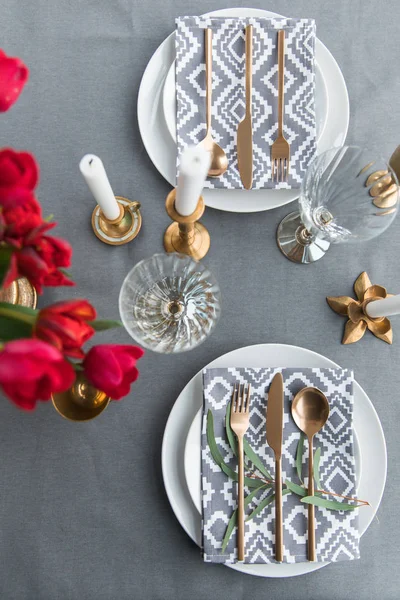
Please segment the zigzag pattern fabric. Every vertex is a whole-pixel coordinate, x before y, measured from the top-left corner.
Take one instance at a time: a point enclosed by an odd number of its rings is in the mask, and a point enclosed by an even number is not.
[[[272,188],[299,188],[306,170],[316,151],[315,90],[314,55],[315,39],[315,23],[313,19],[181,17],[176,20],[176,82],[177,104],[177,169],[179,173],[179,157],[186,146],[198,144],[205,137],[205,79],[204,28],[211,27],[213,31],[213,59],[212,126],[214,139],[226,152],[229,163],[228,171],[221,177],[206,180],[206,188],[243,188],[238,168],[236,141],[238,125],[245,113],[245,26],[253,24],[253,85],[252,100],[253,122],[253,189]],[[285,105],[284,134],[291,147],[290,175],[287,182],[273,182],[271,178],[270,148],[277,134],[278,67],[277,62],[277,30],[285,28]]]
[[[227,441],[225,426],[226,409],[235,383],[251,383],[250,426],[246,435],[247,440],[273,476],[275,469],[274,455],[266,441],[265,418],[269,386],[275,374],[281,370],[284,382],[284,423],[282,457],[282,477],[300,485],[296,468],[296,454],[300,433],[291,416],[290,407],[295,394],[302,388],[308,386],[318,387],[327,396],[330,407],[329,419],[323,429],[314,437],[314,449],[321,448],[320,479],[322,489],[350,497],[356,497],[356,477],[353,428],[353,373],[345,369],[294,368],[275,369],[228,368],[211,368],[203,371],[204,407],[202,427],[202,498],[203,520],[203,557],[206,562],[233,563],[237,558],[235,529],[225,552],[220,551],[228,522],[237,505],[237,484],[220,470],[214,461],[208,446],[206,429],[208,409],[213,412],[216,443],[226,464],[233,470],[237,470],[237,461]],[[318,562],[359,559],[358,509],[351,511],[336,511],[315,507],[316,525],[316,553]],[[307,506],[294,494],[287,494],[283,499],[284,545],[284,563],[307,562]],[[274,563],[274,526],[275,510],[273,502],[245,526],[246,563]],[[303,481],[307,486],[308,461],[308,444],[305,440],[302,462]],[[247,510],[248,515],[271,490],[259,494]],[[245,495],[252,491],[246,488]],[[330,497],[339,501],[346,500]]]

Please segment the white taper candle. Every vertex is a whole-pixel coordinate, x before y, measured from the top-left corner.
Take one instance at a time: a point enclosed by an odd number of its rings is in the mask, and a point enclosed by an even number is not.
[[[185,149],[181,155],[178,182],[176,191],[175,208],[178,213],[183,216],[187,216],[192,215],[196,208],[203,189],[205,180],[210,166],[211,156],[209,152],[200,146],[193,146]]]
[[[368,303],[365,309],[368,315],[373,318],[382,317],[398,314],[400,313],[400,294],[395,296],[386,298]]]
[[[100,206],[105,217],[110,220],[114,220],[118,218],[120,213],[120,209],[115,197],[102,162],[100,158],[92,154],[86,154],[81,160],[79,166],[81,172],[98,205]]]

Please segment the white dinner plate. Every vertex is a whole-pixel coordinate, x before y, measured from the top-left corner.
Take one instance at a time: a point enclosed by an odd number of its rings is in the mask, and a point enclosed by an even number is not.
[[[163,90],[163,112],[167,127],[170,134],[176,144],[176,115],[177,111],[176,96],[176,84],[175,71],[176,61],[174,61],[171,66],[166,77]],[[317,144],[319,143],[327,122],[328,116],[328,97],[327,90],[323,74],[317,62],[315,65],[315,101],[316,123]]]
[[[143,75],[139,91],[137,108],[139,128],[144,145],[154,165],[162,175],[172,186],[176,186],[176,143],[171,136],[165,119],[163,107],[163,96],[165,80],[175,59],[175,32],[172,32],[157,49],[150,60]],[[349,103],[347,90],[341,71],[334,58],[320,40],[316,38],[315,57],[326,86],[327,108],[326,122],[318,141],[316,152],[320,153],[332,147],[344,145],[349,123]],[[213,208],[234,212],[255,212],[272,209],[289,203],[298,197],[298,190],[247,190],[205,189],[203,195],[206,205]],[[233,8],[215,11],[206,15],[246,17],[280,17],[281,15],[269,11],[247,8]]]
[[[190,427],[186,441],[184,455],[184,465],[186,482],[190,493],[191,498],[199,514],[202,514],[201,499],[201,436],[202,414],[202,408],[200,408],[197,413]],[[354,440],[355,474],[357,493],[362,469],[362,458],[360,446],[355,428],[353,430]]]
[[[184,459],[186,438],[196,413],[202,407],[202,369],[189,382],[179,396],[172,409],[165,428],[162,447],[162,469],[165,488],[173,510],[182,527],[197,544],[201,547],[201,517],[192,500],[186,481]],[[380,504],[385,484],[387,463],[385,439],[378,416],[370,400],[359,384],[354,382],[354,427],[357,432],[362,463],[369,468],[361,468],[358,492],[359,497],[368,501],[371,505],[360,508],[359,513],[360,536],[364,533],[370,524]],[[339,366],[324,356],[303,348],[280,344],[264,344],[241,348],[221,356],[210,363],[207,367],[308,367],[333,368]],[[267,564],[238,564],[226,565],[244,573],[265,577],[288,577],[308,573],[324,566],[329,563]]]

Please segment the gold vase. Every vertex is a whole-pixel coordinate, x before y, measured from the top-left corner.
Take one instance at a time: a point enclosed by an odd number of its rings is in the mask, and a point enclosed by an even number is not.
[[[37,294],[36,290],[30,282],[24,277],[16,280],[6,288],[0,291],[0,302],[5,302],[35,309],[37,304]]]
[[[77,373],[76,379],[72,387],[63,393],[52,394],[52,401],[55,408],[60,415],[69,420],[77,422],[81,422],[90,420],[101,414],[109,404],[110,400],[109,396],[89,383],[83,373]]]

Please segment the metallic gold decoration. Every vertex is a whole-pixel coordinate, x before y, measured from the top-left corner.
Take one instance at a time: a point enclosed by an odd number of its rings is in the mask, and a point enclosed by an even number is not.
[[[219,177],[228,169],[228,160],[225,152],[214,140],[212,136],[212,129],[211,125],[212,119],[212,28],[205,28],[205,50],[206,72],[206,136],[200,143],[211,155],[211,162],[208,173],[208,177]]]
[[[272,180],[281,181],[287,181],[289,173],[290,161],[290,146],[284,135],[283,127],[284,121],[284,88],[285,66],[285,30],[279,30],[278,33],[278,124],[277,137],[271,147],[271,170]]]
[[[253,49],[253,26],[248,24],[246,28],[245,49],[245,60],[246,64],[245,71],[245,93],[246,101],[245,116],[238,126],[237,135],[237,149],[238,167],[243,185],[246,189],[251,189],[253,178],[253,148],[252,125],[252,75]]]
[[[29,280],[24,277],[16,280],[6,288],[0,291],[0,301],[35,309],[37,304],[37,294],[36,290]]]
[[[120,214],[118,218],[114,220],[108,220],[103,214],[99,205],[96,206],[92,214],[92,225],[95,235],[103,242],[110,245],[120,245],[128,243],[136,237],[141,229],[142,221],[140,210],[140,203],[135,201],[131,201],[123,197],[115,196],[120,208]]]
[[[72,421],[87,421],[96,417],[103,412],[110,402],[110,398],[103,391],[99,390],[90,384],[82,373],[78,373],[75,381],[72,387],[65,392],[52,395],[52,401],[57,412],[65,418]]]
[[[386,317],[373,318],[369,317],[365,309],[368,303],[377,300],[385,298],[391,295],[387,293],[386,289],[379,285],[372,285],[370,280],[366,272],[362,272],[354,284],[354,290],[358,300],[346,296],[332,297],[327,297],[327,301],[330,307],[337,313],[348,318],[345,327],[342,343],[345,344],[355,343],[362,338],[368,328],[375,336],[391,345],[394,338],[390,320]]]
[[[379,170],[370,174],[365,183],[365,187],[370,187],[369,193],[373,199],[373,203],[377,208],[384,209],[389,209],[379,214],[383,216],[393,213],[398,202],[398,188],[397,183],[392,176],[387,170]],[[390,158],[389,164],[399,181],[400,169],[400,146],[398,146]],[[360,174],[372,166],[373,163],[369,163],[361,172]]]
[[[167,252],[176,252],[186,254],[197,260],[202,259],[207,253],[210,247],[210,236],[207,229],[201,223],[197,222],[203,214],[205,209],[204,201],[202,197],[199,198],[198,205],[194,213],[188,216],[183,216],[176,212],[175,205],[176,191],[174,188],[167,197],[166,202],[166,210],[171,219],[174,221],[166,230],[164,236],[164,247]]]

